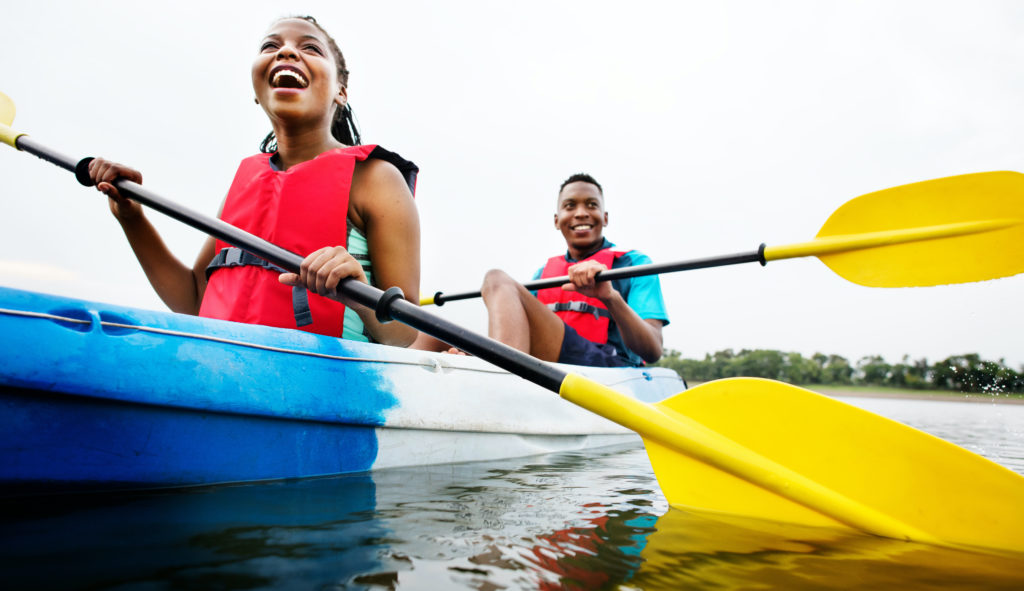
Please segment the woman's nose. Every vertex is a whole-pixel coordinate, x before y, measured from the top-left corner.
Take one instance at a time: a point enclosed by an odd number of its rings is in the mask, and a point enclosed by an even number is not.
[[[288,59],[292,59],[297,57],[297,52],[290,44],[284,43],[278,50],[276,58],[279,60]]]

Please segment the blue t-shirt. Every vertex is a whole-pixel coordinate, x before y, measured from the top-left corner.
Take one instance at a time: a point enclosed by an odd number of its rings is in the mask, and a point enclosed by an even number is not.
[[[652,275],[612,280],[612,287],[620,293],[628,305],[643,319],[653,319],[662,321],[663,325],[668,325],[669,321],[662,294],[659,275]],[[607,343],[615,348],[619,356],[630,365],[639,366],[644,363],[641,357],[626,347],[614,319],[610,319]],[[635,250],[631,250],[614,260],[612,268],[615,269],[653,263],[649,257]],[[605,239],[600,249],[615,247],[613,243]],[[543,266],[533,276],[534,280],[540,279],[543,272]],[[568,262],[577,263],[566,251],[565,257]]]

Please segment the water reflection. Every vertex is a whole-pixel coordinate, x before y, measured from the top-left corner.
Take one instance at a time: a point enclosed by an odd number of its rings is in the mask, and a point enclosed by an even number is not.
[[[723,589],[746,588],[781,589],[1024,589],[1024,556],[1008,557],[944,549],[918,544],[816,528],[807,528],[717,516],[705,516],[672,509],[660,518],[643,554],[645,561],[637,576],[630,581],[632,587],[647,589]]]
[[[204,588],[253,589],[281,585],[307,589],[338,576],[355,575],[373,567],[378,548],[388,533],[373,517],[375,502],[373,479],[362,475],[319,482],[279,483],[150,494],[56,497],[4,502],[0,532],[3,572],[14,588],[110,588],[197,589]]]
[[[965,395],[965,401],[910,400],[894,398],[840,398],[845,402],[893,419],[930,433],[990,459],[1024,475],[1024,404],[997,403],[990,398],[979,401],[978,396]]]
[[[635,446],[497,462],[391,470],[365,475],[151,494],[55,497],[3,502],[0,512],[0,560],[6,588],[101,589],[677,589],[773,588],[780,589],[898,588],[903,589],[1024,588],[1024,559],[955,551],[840,532],[710,516],[667,508],[642,447]],[[1024,407],[1016,407],[1010,420],[988,428],[976,446],[1018,458]],[[925,430],[961,427],[950,439],[962,444],[980,432],[970,410],[956,410],[953,421],[938,407]],[[890,409],[871,409],[901,421],[898,401]],[[931,415],[931,405],[925,405],[912,418]]]

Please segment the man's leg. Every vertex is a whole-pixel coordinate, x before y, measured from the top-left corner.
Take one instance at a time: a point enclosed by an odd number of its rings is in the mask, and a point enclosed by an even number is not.
[[[501,270],[491,270],[486,274],[481,292],[488,311],[489,326],[488,331],[489,336],[507,345],[546,361],[557,361],[561,347],[564,334],[564,325],[561,319],[539,301],[524,287]]]
[[[415,340],[409,347],[411,349],[439,352],[451,351],[452,347],[451,345],[423,332],[420,332]]]

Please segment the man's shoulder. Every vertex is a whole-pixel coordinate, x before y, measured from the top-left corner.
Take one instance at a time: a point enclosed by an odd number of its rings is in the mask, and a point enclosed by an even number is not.
[[[650,264],[652,261],[650,257],[640,251],[634,249],[614,247],[616,251],[621,253],[615,259],[614,267],[623,267],[634,266],[644,264]]]

